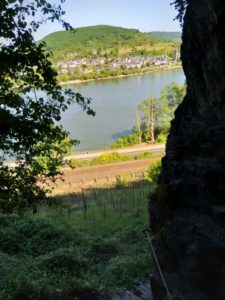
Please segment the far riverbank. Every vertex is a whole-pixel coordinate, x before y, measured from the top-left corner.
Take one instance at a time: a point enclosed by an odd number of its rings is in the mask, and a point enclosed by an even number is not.
[[[128,75],[124,75],[110,76],[102,78],[81,80],[75,79],[77,80],[64,81],[59,82],[59,85],[64,86],[62,85],[76,84],[89,82],[98,81],[108,80],[124,78],[129,77],[142,75],[155,72],[162,71],[177,69],[182,68],[182,64],[180,63],[181,64],[171,66],[171,65],[156,67],[149,70],[145,72],[129,74]]]

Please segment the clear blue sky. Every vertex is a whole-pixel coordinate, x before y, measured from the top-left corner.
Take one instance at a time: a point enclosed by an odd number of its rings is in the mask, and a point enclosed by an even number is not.
[[[143,32],[154,31],[180,31],[180,27],[178,22],[173,20],[176,15],[174,7],[170,5],[171,0],[66,0],[66,3],[63,4],[63,8],[66,12],[65,19],[70,22],[73,27],[78,27],[101,24],[119,26],[127,28],[133,28],[138,29]],[[54,31],[62,30],[61,26],[57,23],[44,24],[35,35],[35,39],[37,40]]]

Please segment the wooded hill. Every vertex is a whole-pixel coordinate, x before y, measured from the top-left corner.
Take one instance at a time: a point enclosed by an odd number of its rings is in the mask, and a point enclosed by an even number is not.
[[[137,55],[145,55],[149,54],[156,55],[173,55],[176,46],[174,42],[160,40],[145,34],[136,29],[128,29],[119,27],[104,25],[98,25],[96,26],[83,27],[73,30],[75,32],[61,31],[50,34],[43,39],[46,43],[47,49],[53,52],[55,61],[69,59],[77,57],[100,56],[106,55],[110,57],[122,56],[130,54]]]
[[[182,33],[180,32],[168,32],[158,31],[155,31],[146,33],[148,35],[154,38],[167,41],[174,41],[181,42],[181,37]]]

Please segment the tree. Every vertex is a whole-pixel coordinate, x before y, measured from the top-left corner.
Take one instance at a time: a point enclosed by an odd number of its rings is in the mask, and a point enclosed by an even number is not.
[[[47,0],[35,0],[31,1],[19,0],[0,0],[0,38],[3,42],[0,46],[0,159],[0,211],[5,212],[20,211],[29,206],[35,207],[40,200],[45,199],[46,188],[40,185],[40,178],[49,178],[53,179],[60,174],[58,169],[66,149],[60,145],[70,136],[57,123],[60,119],[61,112],[66,110],[71,103],[76,102],[89,114],[94,114],[89,105],[91,99],[86,99],[81,95],[70,90],[62,90],[56,79],[57,74],[53,68],[49,59],[51,55],[46,52],[44,43],[36,44],[32,35],[44,21],[59,21],[65,29],[72,30],[71,26],[62,20],[63,12],[60,5],[56,6],[51,5]],[[16,161],[16,166],[13,168],[6,164],[6,160],[13,157]],[[48,167],[41,162],[40,157],[48,157]],[[71,145],[76,141],[69,141]],[[53,150],[56,155],[51,155]],[[64,0],[59,0],[62,4]]]
[[[142,101],[138,107],[139,110],[144,114],[143,118],[144,126],[145,127],[150,141],[153,143],[155,142],[155,125],[157,121],[156,119],[157,117],[157,110],[158,112],[157,105],[157,99],[155,99],[153,95],[150,95],[146,100]]]
[[[148,98],[140,103],[138,108],[143,114],[142,123],[143,121],[142,127],[144,127],[149,139],[153,144],[155,140],[155,134],[159,135],[160,134],[167,135],[169,131],[170,126],[170,122],[174,117],[174,112],[177,107],[182,101],[186,93],[186,85],[180,85],[174,82],[162,89],[159,99],[154,98],[152,95]]]
[[[175,82],[172,82],[171,84],[167,86],[161,91],[160,96],[158,100],[158,109],[157,113],[158,127],[158,131],[166,134],[169,132],[170,124],[171,121],[174,117],[174,113],[179,104],[181,104],[186,93],[186,85],[180,85]]]

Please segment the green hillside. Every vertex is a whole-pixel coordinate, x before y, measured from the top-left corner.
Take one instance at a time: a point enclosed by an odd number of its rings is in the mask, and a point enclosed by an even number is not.
[[[181,32],[167,32],[153,31],[155,32],[151,32],[145,33],[148,35],[154,38],[161,39],[159,40],[174,41],[181,41]]]
[[[101,56],[101,55],[118,56],[129,54],[146,54],[150,53],[155,54],[165,54],[170,55],[174,50],[174,44],[166,42],[147,35],[135,29],[127,29],[119,27],[103,25],[96,25],[98,26],[93,26],[77,28],[74,32],[61,31],[50,34],[43,39],[46,43],[47,49],[53,51],[54,55],[54,60],[64,59],[74,57],[84,57],[96,55]]]
[[[123,43],[127,42],[129,43],[143,41],[147,40],[144,34],[140,33],[138,30],[132,29],[126,29],[118,27],[101,25],[97,26],[84,27],[75,29],[75,33],[71,33],[67,31],[62,31],[53,33],[44,38],[48,46],[52,50],[61,50],[65,48],[70,48],[75,46],[82,45],[88,47],[95,47],[102,44],[102,43],[107,44],[108,47],[112,47],[119,43]]]

